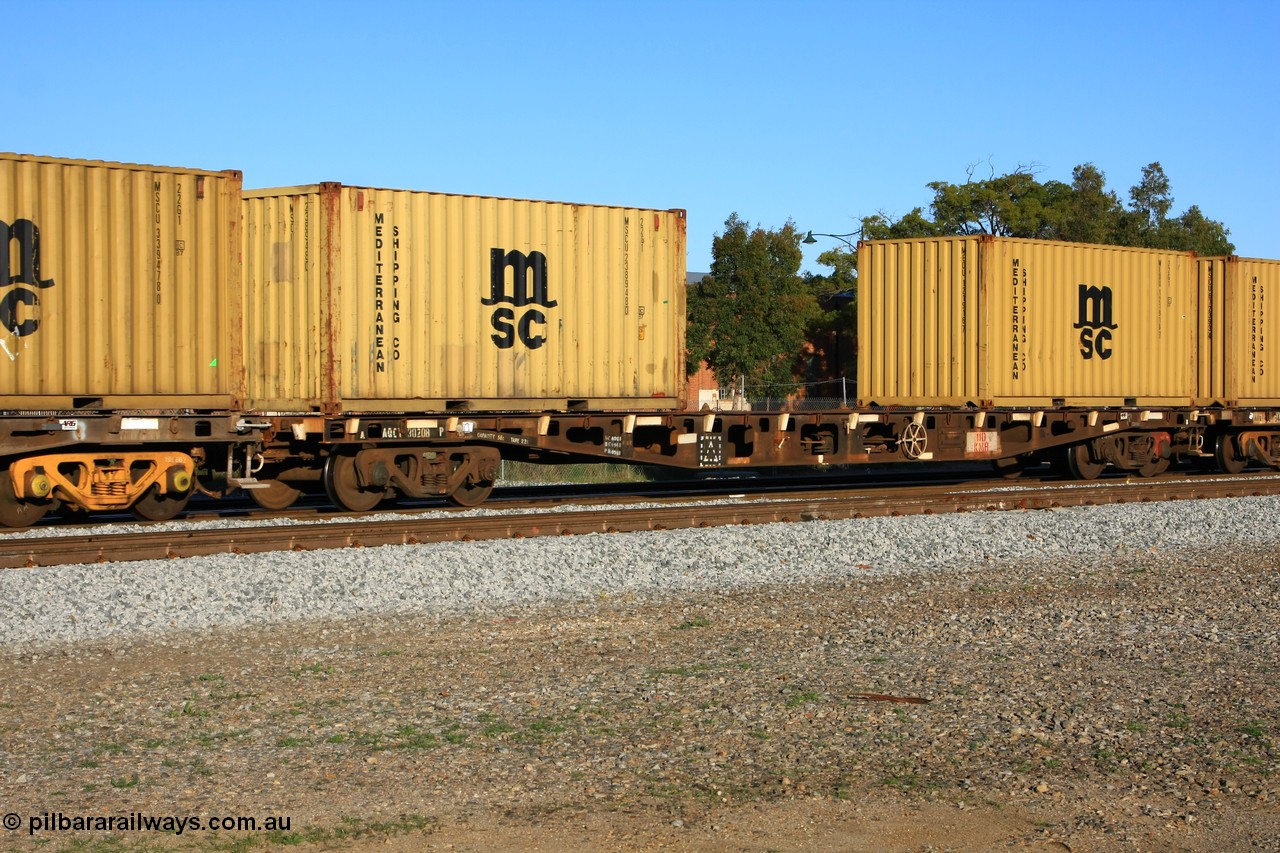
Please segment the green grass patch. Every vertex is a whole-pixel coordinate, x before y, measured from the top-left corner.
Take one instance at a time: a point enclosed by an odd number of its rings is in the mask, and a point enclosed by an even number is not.
[[[688,676],[708,671],[710,667],[704,664],[700,664],[687,667],[676,667],[652,668],[648,670],[648,674],[652,677],[657,677],[669,675]]]
[[[289,674],[296,678],[300,678],[305,675],[330,675],[333,671],[332,666],[321,664],[317,662],[309,665],[291,669]]]
[[[395,732],[397,741],[389,746],[390,748],[401,749],[433,749],[439,746],[439,740],[436,735],[412,725],[407,725],[402,727]]]
[[[495,719],[484,724],[481,730],[481,734],[487,738],[497,738],[515,731],[515,727],[503,720]]]
[[[911,772],[905,772],[903,773],[892,773],[881,779],[880,784],[886,787],[892,787],[904,792],[909,792],[917,790],[922,786],[922,782],[918,774]]]
[[[813,691],[807,691],[787,697],[785,705],[792,708],[805,704],[821,701],[821,695]]]
[[[1265,738],[1267,731],[1265,727],[1255,721],[1250,723],[1237,727],[1238,732],[1252,738],[1261,740]]]

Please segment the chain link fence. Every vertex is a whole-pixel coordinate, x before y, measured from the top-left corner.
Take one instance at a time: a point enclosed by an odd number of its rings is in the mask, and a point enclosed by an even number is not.
[[[750,385],[734,387],[723,387],[699,399],[699,409],[704,405],[714,411],[811,411],[836,409],[849,406],[856,398],[855,381],[849,377],[832,380],[784,385]]]

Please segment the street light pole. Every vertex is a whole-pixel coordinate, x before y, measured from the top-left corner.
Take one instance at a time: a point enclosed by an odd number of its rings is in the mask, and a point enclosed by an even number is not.
[[[827,237],[837,239],[844,243],[851,249],[856,251],[857,247],[854,243],[847,239],[849,237],[860,236],[860,232],[852,232],[845,234],[836,234],[816,233],[809,230],[801,242],[805,244],[814,244],[818,242],[816,237]]]

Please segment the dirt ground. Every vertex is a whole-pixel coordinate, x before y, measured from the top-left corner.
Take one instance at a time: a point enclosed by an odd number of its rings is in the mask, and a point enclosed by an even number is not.
[[[701,594],[680,600],[609,599],[446,618],[386,618],[13,650],[0,659],[0,812],[20,822],[0,835],[2,849],[101,851],[705,850],[710,851],[1121,851],[1280,850],[1280,799],[1276,744],[1280,734],[1280,583],[1275,554],[1132,555],[1107,566],[1021,566]],[[288,830],[251,832],[25,831],[31,816],[131,815],[289,817]]]
[[[960,806],[904,796],[877,797],[856,803],[825,800],[773,802],[721,809],[675,827],[661,815],[630,812],[605,815],[588,813],[540,818],[535,822],[476,815],[460,821],[447,820],[427,833],[359,840],[349,845],[318,844],[292,849],[407,852],[420,850],[509,851],[697,850],[712,853],[764,853],[768,851],[813,851],[817,853],[940,851],[1081,851],[1115,849],[1162,851],[1196,851],[1273,849],[1265,839],[1242,832],[1203,829],[1191,831],[1156,820],[1134,829],[1120,840],[1060,839],[1054,828],[1070,821],[1074,812],[1063,804],[1024,808],[1016,806]],[[1255,825],[1258,833],[1280,834],[1280,819],[1273,813],[1237,814],[1232,820]]]

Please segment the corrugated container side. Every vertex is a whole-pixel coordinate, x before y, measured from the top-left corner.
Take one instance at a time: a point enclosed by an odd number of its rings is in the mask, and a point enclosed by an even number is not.
[[[322,229],[315,237],[328,264],[308,277],[308,328],[319,328],[320,352],[307,355],[331,367],[332,390],[319,378],[320,406],[347,411],[472,409],[677,408],[683,395],[685,225],[683,212],[629,209],[331,185],[325,184],[316,196]],[[276,325],[278,332],[266,333],[278,350],[303,352],[303,326],[282,324],[265,280],[268,240],[246,241],[247,292],[262,323]],[[314,407],[313,385],[291,405],[271,383],[265,359],[250,360],[253,405],[280,409]],[[246,193],[246,214],[251,230],[275,206],[298,191],[264,190]],[[298,257],[295,246],[269,250]]]
[[[323,332],[330,318],[323,273],[326,244],[320,187],[303,187],[285,195],[244,194],[244,271],[246,295],[244,317],[248,395],[255,410],[317,411],[322,405],[322,345],[328,341]]]
[[[1197,358],[1197,385],[1196,406],[1224,405],[1228,398],[1226,378],[1227,353],[1226,348],[1226,313],[1227,269],[1226,258],[1202,258],[1197,260],[1197,282],[1198,320],[1196,336]]]
[[[1226,289],[1225,304],[1226,394],[1230,405],[1280,405],[1280,368],[1271,357],[1277,339],[1274,328],[1280,324],[1280,261],[1232,257],[1224,260]],[[1267,346],[1270,337],[1272,348]]]
[[[863,401],[888,405],[898,401],[929,401],[933,405],[962,405],[980,400],[979,371],[983,342],[979,314],[978,242],[977,238],[866,241],[859,245],[858,320],[858,397]]]
[[[943,237],[863,242],[859,250],[859,399],[865,403],[912,406],[1008,406],[1188,404],[1195,388],[1193,338],[1195,326],[1194,257],[1184,253],[1006,238]]]
[[[1066,405],[1190,404],[1195,396],[1195,339],[1196,329],[1195,258],[1191,253],[1030,240],[996,239],[983,242],[985,295],[990,301],[989,399],[1015,404],[1063,400]]]
[[[239,247],[240,174],[7,154],[0,154],[0,236],[6,246],[0,278],[0,406],[6,410],[129,407],[229,408],[244,392],[237,318],[240,310]]]

